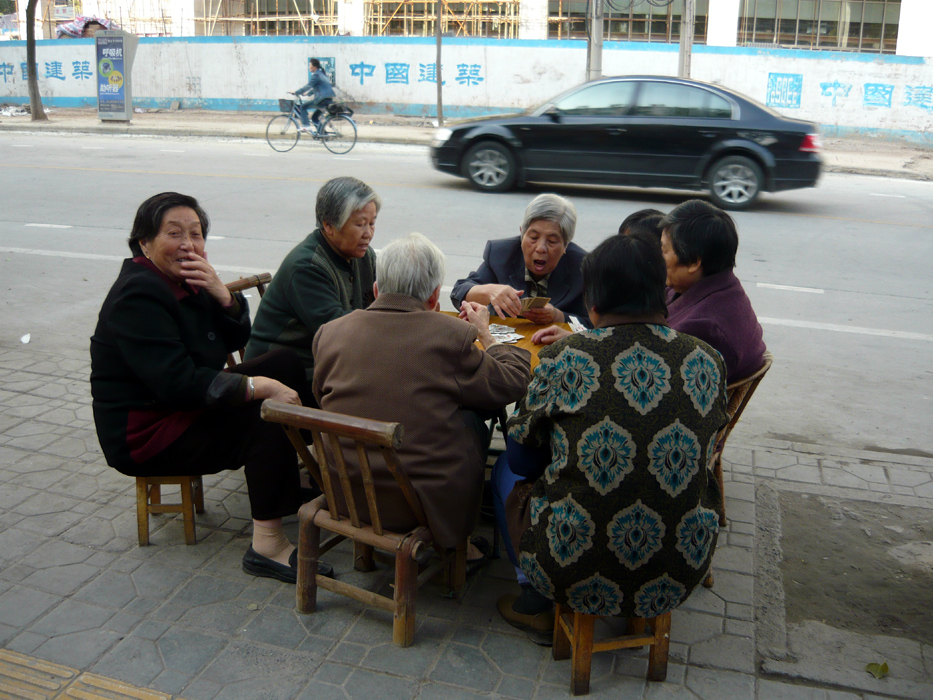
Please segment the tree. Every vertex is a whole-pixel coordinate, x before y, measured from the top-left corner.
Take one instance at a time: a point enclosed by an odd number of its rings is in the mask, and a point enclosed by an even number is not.
[[[27,79],[30,102],[31,120],[36,121],[49,120],[42,105],[38,82],[36,55],[35,22],[36,7],[39,0],[28,0],[26,8],[26,37],[27,45],[26,50],[27,72]]]

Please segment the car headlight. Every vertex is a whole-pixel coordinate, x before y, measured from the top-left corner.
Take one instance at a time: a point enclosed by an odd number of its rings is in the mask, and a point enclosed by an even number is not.
[[[447,128],[441,128],[436,130],[433,139],[433,144],[437,146],[446,143],[451,137],[453,133],[451,129]]]

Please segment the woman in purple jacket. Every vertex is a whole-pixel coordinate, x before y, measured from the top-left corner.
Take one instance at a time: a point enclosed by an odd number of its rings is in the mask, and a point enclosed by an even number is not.
[[[766,349],[760,324],[742,285],[733,272],[738,244],[738,237],[734,221],[726,212],[705,201],[694,199],[683,203],[668,213],[661,223],[661,248],[667,266],[668,306],[668,324],[679,332],[689,334],[707,342],[722,354],[726,364],[729,383],[750,375],[762,366]]]

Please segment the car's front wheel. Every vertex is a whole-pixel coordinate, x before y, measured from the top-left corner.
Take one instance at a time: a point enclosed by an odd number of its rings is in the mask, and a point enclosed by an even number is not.
[[[474,187],[482,191],[497,192],[507,191],[514,185],[516,178],[516,165],[514,157],[507,147],[492,141],[486,141],[475,145],[468,150],[463,161],[463,173],[470,180]]]
[[[728,156],[716,162],[711,168],[709,178],[709,186],[712,199],[719,207],[729,210],[740,210],[749,207],[755,200],[760,192],[763,182],[763,176],[761,168],[754,161],[742,156]]]

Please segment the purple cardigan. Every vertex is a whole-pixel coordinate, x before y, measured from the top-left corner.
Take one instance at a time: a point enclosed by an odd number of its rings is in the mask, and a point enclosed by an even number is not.
[[[673,329],[696,337],[708,343],[722,354],[726,365],[729,383],[746,377],[758,370],[763,364],[763,356],[766,350],[762,329],[748,297],[738,279],[730,269],[703,278],[680,296],[668,288],[668,323]]]

